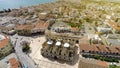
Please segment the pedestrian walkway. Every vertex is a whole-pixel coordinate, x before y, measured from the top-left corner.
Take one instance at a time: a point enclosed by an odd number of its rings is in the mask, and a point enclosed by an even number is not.
[[[67,68],[66,65],[56,63],[47,61],[42,60],[35,58],[35,59],[39,64],[36,65],[40,68]]]

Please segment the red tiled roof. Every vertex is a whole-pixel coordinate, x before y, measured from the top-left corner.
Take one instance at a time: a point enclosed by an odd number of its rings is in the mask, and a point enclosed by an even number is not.
[[[35,28],[39,29],[44,28],[48,28],[49,24],[50,23],[46,22],[45,23],[41,21],[39,21],[35,24],[27,24],[21,25],[17,25],[16,28],[18,30],[30,29],[30,30]]]
[[[112,46],[111,46],[107,48],[111,51],[110,52],[116,53],[120,53],[119,52],[116,47]]]
[[[101,45],[97,46],[95,47],[97,47],[99,51],[105,52],[109,52],[109,50],[105,47],[107,46]]]
[[[8,44],[10,40],[8,39],[10,38],[5,35],[2,35],[6,37],[4,38],[6,39],[0,40],[0,48],[2,48],[8,45]]]
[[[120,53],[120,46],[116,46],[116,48]]]
[[[105,61],[95,60],[82,59],[80,59],[80,63],[83,64],[81,63],[86,63],[86,65],[99,65],[97,66],[100,67],[98,66],[102,67],[100,66],[105,67],[107,68],[108,66],[108,65]],[[94,67],[95,66],[93,66],[93,67]]]
[[[94,45],[84,44],[80,44],[80,50],[90,51],[94,51],[105,52],[109,52],[116,53],[120,53],[120,46],[109,46],[107,47],[103,45],[99,45],[98,47],[98,45]]]
[[[11,68],[18,68],[19,67],[19,63],[15,58],[11,58],[10,60],[9,58],[9,62],[11,66]]]
[[[80,29],[76,27],[71,27],[71,31],[78,31]]]
[[[97,51],[99,50],[95,47],[97,46],[87,44],[84,44],[80,45],[80,47],[81,50],[92,51]]]
[[[101,66],[106,67],[108,67],[108,64],[104,61],[100,61],[99,59],[96,63]]]
[[[35,28],[39,28],[37,29],[44,28],[48,28],[49,24],[50,23],[45,22],[47,23],[37,23],[35,26]]]
[[[45,24],[44,22],[44,27],[48,27],[49,25],[49,23],[47,21]]]
[[[34,27],[34,25],[32,24],[25,24],[27,25],[23,24],[25,25],[17,25],[16,28],[18,30],[31,29],[35,28]]]
[[[35,28],[39,28],[38,29],[44,26],[43,25],[42,23],[37,23],[35,27]]]

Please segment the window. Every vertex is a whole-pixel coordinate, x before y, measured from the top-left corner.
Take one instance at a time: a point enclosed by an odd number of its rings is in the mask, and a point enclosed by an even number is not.
[[[1,48],[1,50],[5,49],[3,48],[5,47]]]
[[[79,43],[78,39],[77,41],[76,39],[76,43]]]
[[[83,49],[82,52],[85,52]]]
[[[61,52],[59,52],[59,55],[61,55]]]
[[[6,61],[7,65],[9,62],[10,61]]]

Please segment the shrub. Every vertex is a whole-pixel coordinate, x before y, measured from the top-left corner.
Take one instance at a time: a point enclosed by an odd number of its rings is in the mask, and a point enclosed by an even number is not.
[[[28,52],[30,49],[29,45],[25,45],[25,47],[23,47],[23,52]]]
[[[109,58],[101,57],[100,55],[96,54],[93,56],[93,58],[98,59],[103,61],[112,62],[118,62],[116,63],[120,62],[116,59],[114,58]]]

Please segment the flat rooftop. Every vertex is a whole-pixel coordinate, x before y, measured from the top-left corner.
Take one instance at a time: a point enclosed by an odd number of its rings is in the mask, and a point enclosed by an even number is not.
[[[14,65],[13,66],[11,66],[11,62],[12,64],[15,59],[16,62],[17,59],[17,55],[16,57],[15,53],[13,53],[9,55],[4,58],[5,59],[0,60],[0,68],[18,68],[16,66],[16,63],[13,64],[15,64],[15,66],[15,67],[13,67]],[[9,61],[10,61],[10,62],[9,63]]]
[[[111,45],[116,46],[120,46],[120,39],[108,39],[108,41]]]
[[[120,45],[120,34],[109,34],[107,37],[107,39],[110,44],[115,46],[116,45]]]
[[[108,37],[110,39],[120,39],[120,34],[109,34]]]

